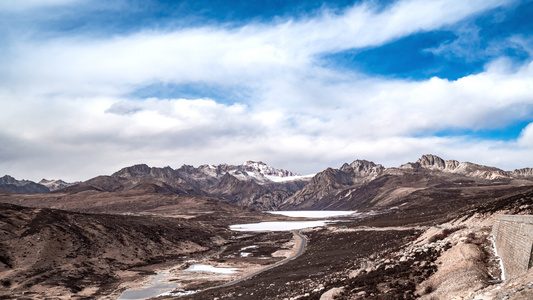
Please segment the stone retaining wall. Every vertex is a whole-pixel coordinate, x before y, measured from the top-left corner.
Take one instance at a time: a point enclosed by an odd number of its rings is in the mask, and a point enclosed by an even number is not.
[[[504,272],[507,279],[519,276],[527,271],[533,264],[532,258],[533,242],[533,215],[498,215],[497,220],[493,223],[492,233],[495,238],[495,242],[498,253],[503,263]]]

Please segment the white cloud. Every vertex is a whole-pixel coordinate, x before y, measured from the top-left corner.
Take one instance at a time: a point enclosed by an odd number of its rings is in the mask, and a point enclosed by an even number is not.
[[[14,74],[11,84],[24,83],[23,89],[28,90],[28,84],[33,83],[33,92],[50,93],[89,93],[94,92],[123,93],[125,89],[157,82],[182,83],[200,81],[229,85],[260,81],[272,76],[281,76],[288,72],[305,72],[313,63],[317,54],[378,45],[416,32],[436,29],[481,11],[502,5],[507,1],[420,1],[413,0],[397,2],[383,11],[377,11],[366,3],[347,9],[342,15],[323,14],[316,18],[282,22],[278,24],[255,24],[233,29],[207,27],[191,29],[182,29],[170,32],[158,31],[147,31],[104,39],[77,37],[61,37],[51,40],[30,40],[22,41],[9,65]]]
[[[512,142],[470,141],[459,138],[432,137],[431,133],[450,128],[495,128],[529,116],[533,106],[533,66],[529,62],[516,69],[506,59],[496,60],[482,73],[451,81],[437,78],[416,82],[375,78],[321,67],[320,55],[352,48],[375,46],[420,31],[437,29],[472,15],[500,5],[507,1],[398,1],[381,12],[367,4],[357,5],[338,15],[326,12],[318,17],[267,24],[254,24],[234,29],[208,27],[170,31],[148,31],[99,39],[80,36],[65,36],[52,39],[21,39],[12,43],[1,74],[0,93],[0,168],[10,175],[37,180],[44,177],[78,180],[101,174],[109,174],[122,167],[136,163],[146,163],[156,166],[213,163],[238,163],[250,159],[262,160],[275,166],[310,173],[359,158],[370,159],[388,166],[396,166],[430,152],[450,158],[515,167],[533,165],[533,159],[525,154],[533,147],[530,129],[525,130],[520,140]],[[135,99],[130,93],[141,87],[160,82],[178,84],[194,82],[248,89],[250,95],[244,103],[224,104],[211,99]]]

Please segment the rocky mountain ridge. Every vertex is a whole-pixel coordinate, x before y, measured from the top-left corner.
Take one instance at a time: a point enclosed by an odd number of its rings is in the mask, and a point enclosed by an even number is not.
[[[463,175],[468,177],[472,177],[492,180],[497,179],[506,178],[529,177],[533,178],[533,169],[528,168],[512,171],[505,171],[498,168],[480,165],[468,162],[459,162],[455,160],[445,160],[435,155],[428,154],[423,156],[415,163],[408,163],[398,167],[401,169],[412,169],[421,168],[455,174]]]
[[[375,207],[392,207],[413,202],[417,199],[422,198],[426,201],[432,201],[444,193],[450,193],[455,189],[454,193],[462,194],[459,190],[471,189],[468,194],[462,193],[472,199],[478,196],[474,190],[476,186],[488,186],[501,187],[506,186],[533,185],[533,169],[529,168],[512,171],[504,171],[498,168],[480,165],[468,162],[459,162],[455,160],[445,160],[435,155],[428,154],[423,156],[415,162],[407,163],[398,167],[387,168],[369,161],[357,160],[349,164],[345,163],[338,169],[329,168],[316,174],[309,184],[283,202],[278,209],[287,210],[342,210],[361,209]]]
[[[234,204],[266,210],[273,210],[285,199],[304,186],[311,179],[302,177],[295,173],[285,170],[273,168],[261,162],[248,161],[240,165],[202,165],[197,168],[189,165],[184,165],[178,169],[153,167],[142,164],[126,167],[108,176],[99,176],[74,186],[66,188],[60,191],[74,194],[88,191],[111,192],[123,192],[132,190],[180,195],[199,196],[206,196],[225,200]]]
[[[0,178],[0,190],[15,193],[48,193],[49,189],[45,186],[28,180],[18,180],[8,175],[6,175]]]
[[[408,198],[421,193],[430,193],[430,188],[441,187],[456,188],[469,186],[513,184],[521,180],[527,185],[533,180],[533,168],[527,168],[511,171],[505,171],[497,168],[453,160],[445,160],[435,155],[427,154],[416,161],[390,168],[365,160],[356,160],[349,164],[345,163],[339,168],[329,168],[311,177],[306,177],[290,171],[273,168],[262,162],[248,161],[239,165],[201,165],[197,167],[185,165],[177,169],[153,167],[143,164],[126,167],[108,176],[99,176],[84,182],[60,189],[61,192],[74,194],[86,191],[105,192],[120,192],[131,191],[175,195],[185,195],[217,198],[234,204],[263,210],[340,209],[358,209],[374,206],[390,206],[404,203]],[[48,181],[42,181],[50,185],[50,190],[58,191]],[[44,188],[41,184],[41,192],[46,192]],[[24,185],[28,185],[29,181],[23,181]],[[4,182],[14,181],[6,178]],[[62,182],[54,181],[59,186]]]

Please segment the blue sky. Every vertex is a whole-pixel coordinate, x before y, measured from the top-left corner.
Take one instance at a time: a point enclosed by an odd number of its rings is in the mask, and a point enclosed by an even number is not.
[[[24,0],[0,3],[0,103],[4,109],[0,113],[0,170],[15,177],[37,180],[43,177],[83,180],[136,163],[177,167],[183,164],[239,163],[248,160],[261,160],[273,166],[303,173],[312,173],[358,159],[368,159],[389,167],[415,160],[423,154],[432,153],[445,158],[496,166],[507,170],[533,166],[533,34],[533,1],[460,0],[336,1],[155,1]]]

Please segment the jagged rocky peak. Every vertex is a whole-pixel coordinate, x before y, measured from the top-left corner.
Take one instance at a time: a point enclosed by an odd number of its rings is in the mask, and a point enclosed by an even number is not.
[[[167,176],[174,171],[171,167],[157,168],[152,168],[145,164],[138,164],[129,167],[125,167],[111,175],[114,177],[137,178],[146,176],[157,177]]]
[[[438,156],[430,154],[426,154],[421,157],[417,162],[420,166],[424,168],[428,169],[449,170],[447,171],[455,170],[460,164],[458,161],[454,160],[446,160],[446,161]]]
[[[520,177],[533,178],[533,168],[523,168],[521,169],[517,169],[509,173],[517,177]]]
[[[36,184],[35,182],[28,180],[23,180],[25,179],[19,180],[18,180],[13,177],[9,175],[6,175],[0,178],[0,184],[8,184],[16,186],[23,186],[31,184]]]
[[[408,163],[400,166],[400,169],[416,169],[420,168],[432,170],[444,171],[449,172],[453,171],[459,167],[461,163],[455,160],[445,160],[440,157],[436,155],[431,154],[427,154],[419,158],[416,163]]]
[[[244,171],[249,172],[249,171],[254,172],[256,172],[265,176],[287,177],[294,176],[299,176],[301,175],[290,171],[289,171],[282,169],[276,169],[260,161],[256,162],[257,161],[247,161],[242,164],[243,168],[244,166]]]
[[[179,169],[176,170],[179,171],[180,171],[190,174],[194,173],[197,169],[193,166],[191,165],[187,165],[186,164],[182,165]]]
[[[405,169],[409,168],[413,169],[420,168],[445,172],[480,178],[492,180],[511,177],[512,173],[504,171],[498,168],[475,164],[468,162],[459,162],[455,160],[447,160],[445,161],[441,158],[435,155],[428,154],[423,156],[415,163],[409,163],[399,167]]]
[[[139,165],[135,165],[128,167],[122,168],[122,169],[112,174],[112,176],[125,177],[136,177],[143,176],[150,173],[151,169],[148,165],[144,164],[137,164]]]
[[[20,185],[20,182],[13,177],[9,176],[10,175],[6,175],[0,178],[0,184],[9,184]]]
[[[419,159],[418,159],[417,163],[419,163],[421,167],[432,169],[445,169],[446,165],[445,161],[441,158],[435,155],[429,154],[425,155],[424,155]]]
[[[356,176],[361,177],[375,177],[380,175],[384,172],[385,168],[380,164],[376,164],[373,162],[365,160],[356,160],[350,164],[345,163],[340,169],[344,171],[349,171],[353,172]]]

